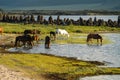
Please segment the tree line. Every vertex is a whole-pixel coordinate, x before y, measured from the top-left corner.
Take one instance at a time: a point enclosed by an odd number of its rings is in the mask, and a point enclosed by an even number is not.
[[[36,20],[34,16],[35,15],[29,15],[25,16],[21,15],[12,15],[4,14],[0,16],[0,22],[16,23],[33,24],[34,23],[39,24],[50,25],[48,24],[57,25],[64,25],[64,26],[68,25],[66,26],[71,25],[76,25],[80,26],[78,25],[83,26],[103,26],[116,27],[120,27],[120,16],[118,16],[118,21],[113,21],[110,19],[107,21],[102,20],[104,19],[97,19],[95,16],[93,20],[92,19],[92,18],[87,19],[89,20],[85,20],[81,17],[77,20],[75,20],[68,18],[61,19],[59,15],[58,15],[56,19],[53,19],[52,15],[51,17],[50,15],[48,19],[45,19],[43,15],[38,15]]]

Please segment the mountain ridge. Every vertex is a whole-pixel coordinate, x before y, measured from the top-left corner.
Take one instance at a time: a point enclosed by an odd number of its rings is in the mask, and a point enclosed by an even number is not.
[[[31,10],[33,9],[38,10],[36,9],[41,10],[116,10],[120,11],[120,1],[118,0],[113,0],[115,1],[111,0],[0,0],[0,8],[5,9],[12,10],[10,9],[16,10],[20,9],[22,10],[26,9],[27,10]]]

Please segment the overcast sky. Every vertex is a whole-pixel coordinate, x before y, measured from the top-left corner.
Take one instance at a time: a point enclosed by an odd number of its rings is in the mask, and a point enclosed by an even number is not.
[[[97,9],[102,9],[106,8],[107,9],[111,9],[113,7],[118,7],[119,9],[120,1],[120,0],[0,0],[0,8],[5,9],[95,9],[99,8]],[[101,8],[98,7],[102,6],[101,7]],[[104,6],[106,7],[103,7]]]

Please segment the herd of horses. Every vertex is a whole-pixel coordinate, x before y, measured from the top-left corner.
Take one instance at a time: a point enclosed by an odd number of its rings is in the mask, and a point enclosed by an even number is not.
[[[39,38],[37,34],[41,34],[41,31],[33,29],[34,30],[24,30],[23,34],[24,33],[22,36],[18,36],[15,38],[15,42],[14,47],[18,48],[16,47],[20,46],[21,41],[23,43],[21,44],[25,47],[28,46],[26,47],[32,48],[34,44],[33,41],[36,41],[38,44]],[[49,48],[50,44],[50,38],[53,38],[53,40],[56,40],[56,35],[61,35],[59,34],[64,35],[68,37],[70,36],[68,32],[66,30],[62,29],[56,29],[56,31],[50,31],[50,37],[48,36],[46,36],[45,41],[45,48]],[[96,33],[91,33],[87,35],[87,40],[86,41],[88,45],[91,43],[92,43],[92,39],[96,39],[97,40],[97,44],[101,44],[102,46],[102,40],[103,40],[102,36]],[[0,34],[4,33],[3,32],[3,30],[0,26]],[[32,36],[28,34],[34,34]]]
[[[33,44],[34,45],[33,41],[36,41],[38,44],[39,38],[37,34],[38,34],[42,33],[38,30],[32,29],[34,30],[24,30],[23,34],[24,33],[22,36],[17,36],[15,39],[15,45],[13,45],[17,48],[19,45],[20,47],[20,42],[22,42],[24,47],[26,46],[30,48],[32,48]],[[28,34],[34,34],[32,36]]]

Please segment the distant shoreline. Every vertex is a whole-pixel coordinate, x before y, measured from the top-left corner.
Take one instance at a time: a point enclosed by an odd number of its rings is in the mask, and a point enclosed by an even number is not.
[[[11,14],[21,14],[25,15],[32,14],[39,15],[37,14],[42,15],[120,15],[120,11],[116,11],[102,10],[3,10],[4,13]]]

